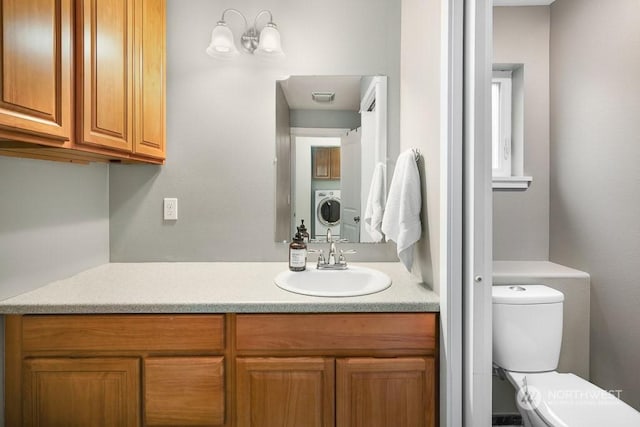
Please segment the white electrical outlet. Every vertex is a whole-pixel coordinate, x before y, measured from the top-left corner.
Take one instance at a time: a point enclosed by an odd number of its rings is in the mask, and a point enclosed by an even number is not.
[[[178,198],[164,198],[164,220],[178,220]]]

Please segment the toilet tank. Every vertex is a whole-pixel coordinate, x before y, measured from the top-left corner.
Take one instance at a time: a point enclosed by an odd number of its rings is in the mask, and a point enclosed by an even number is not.
[[[505,286],[492,286],[493,304],[493,362],[505,370],[521,372],[538,372],[551,371],[557,369],[562,340],[563,306],[564,295],[560,292],[544,285],[509,285]]]

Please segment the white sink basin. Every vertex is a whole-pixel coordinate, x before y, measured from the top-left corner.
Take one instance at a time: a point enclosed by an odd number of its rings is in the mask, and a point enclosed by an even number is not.
[[[277,286],[288,291],[305,295],[329,297],[342,297],[366,295],[382,291],[391,285],[390,277],[379,271],[364,267],[350,266],[345,270],[319,270],[311,268],[301,272],[284,271],[278,274],[274,280]]]

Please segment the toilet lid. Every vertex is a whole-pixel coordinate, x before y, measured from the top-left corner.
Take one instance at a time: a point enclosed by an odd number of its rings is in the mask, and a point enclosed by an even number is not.
[[[555,372],[529,374],[525,376],[528,389],[534,395],[539,392],[539,398],[534,397],[533,409],[544,421],[553,426],[580,427],[598,427],[612,425],[619,427],[632,426],[640,426],[640,413],[616,397],[614,393],[610,393],[583,379],[573,374],[562,374]]]

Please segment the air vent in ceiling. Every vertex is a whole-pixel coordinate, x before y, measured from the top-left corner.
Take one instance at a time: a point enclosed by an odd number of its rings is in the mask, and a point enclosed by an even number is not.
[[[335,92],[312,92],[311,96],[312,96],[313,101],[320,103],[330,103],[334,101],[335,97]]]

